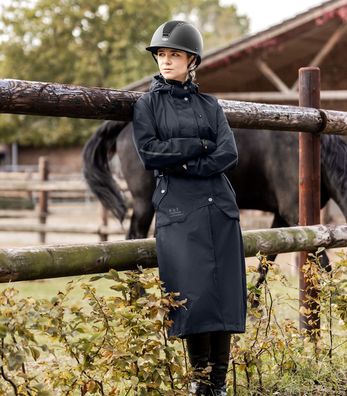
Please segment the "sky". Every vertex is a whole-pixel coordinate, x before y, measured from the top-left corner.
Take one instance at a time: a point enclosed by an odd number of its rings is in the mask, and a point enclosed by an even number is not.
[[[250,33],[254,33],[263,30],[284,20],[288,19],[297,14],[305,11],[310,8],[326,2],[321,0],[245,0],[221,0],[221,4],[233,4],[237,7],[239,14],[246,14],[250,19]]]
[[[327,1],[321,0],[220,0],[220,4],[233,4],[237,7],[239,14],[246,14],[250,19],[250,33],[254,33],[263,30],[284,20],[291,18],[297,14],[305,11],[312,7],[319,5]],[[0,3],[9,3],[13,0],[0,0]]]

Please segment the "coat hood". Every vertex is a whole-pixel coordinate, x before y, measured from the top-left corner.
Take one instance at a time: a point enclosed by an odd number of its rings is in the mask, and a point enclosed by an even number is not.
[[[190,79],[183,83],[179,81],[165,79],[161,74],[157,74],[159,75],[154,76],[152,80],[150,88],[150,92],[170,92],[174,96],[184,96],[188,93],[192,94],[193,93],[198,93],[198,85],[192,82]]]

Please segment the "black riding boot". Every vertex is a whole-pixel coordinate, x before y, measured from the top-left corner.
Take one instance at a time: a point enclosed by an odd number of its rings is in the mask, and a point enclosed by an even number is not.
[[[215,396],[226,396],[226,377],[228,369],[229,362],[230,346],[230,340],[231,336],[230,333],[221,331],[219,332],[210,332],[210,359],[212,370],[210,376],[212,395]]]
[[[187,346],[190,363],[194,371],[194,380],[191,384],[190,389],[190,395],[209,396],[210,394],[210,388],[208,384],[209,380],[208,375],[204,371],[208,365],[210,349],[210,344],[209,333],[203,333],[199,334],[195,334],[187,336]]]

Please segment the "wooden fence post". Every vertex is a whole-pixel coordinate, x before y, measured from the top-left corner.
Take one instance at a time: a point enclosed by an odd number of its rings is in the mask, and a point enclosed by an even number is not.
[[[48,213],[48,191],[39,191],[39,224],[46,224],[46,221]],[[39,157],[39,177],[40,181],[47,181],[49,177],[49,166],[47,157]],[[39,239],[40,243],[45,243],[46,239],[46,232],[39,232]]]
[[[318,224],[320,223],[320,134],[305,133],[299,132],[299,225],[304,226]],[[299,277],[300,293],[299,299],[300,311],[299,318],[300,328],[306,329],[312,339],[317,339],[320,335],[320,313],[319,294],[314,282],[315,263],[310,263],[311,267],[304,272],[303,268],[307,261],[308,252],[300,252],[299,259],[299,269],[300,273]],[[320,69],[317,67],[305,67],[299,69],[299,106],[315,108],[320,108]]]

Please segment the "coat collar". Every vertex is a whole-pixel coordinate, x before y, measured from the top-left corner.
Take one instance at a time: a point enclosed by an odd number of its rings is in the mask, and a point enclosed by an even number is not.
[[[150,91],[153,92],[170,92],[172,96],[179,97],[183,97],[189,94],[198,93],[198,85],[192,82],[190,79],[183,83],[175,80],[167,80],[160,74],[155,76],[154,76],[151,84]]]

